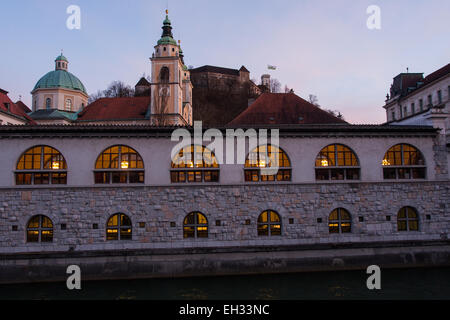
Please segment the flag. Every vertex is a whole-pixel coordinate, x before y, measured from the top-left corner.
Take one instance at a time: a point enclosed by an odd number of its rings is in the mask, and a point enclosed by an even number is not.
[[[276,70],[276,66],[268,65],[268,69],[271,70]]]

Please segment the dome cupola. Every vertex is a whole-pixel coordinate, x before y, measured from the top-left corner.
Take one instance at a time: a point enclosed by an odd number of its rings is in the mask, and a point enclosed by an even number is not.
[[[61,88],[77,91],[79,91],[87,95],[86,89],[81,81],[74,75],[68,71],[68,61],[66,57],[61,54],[55,60],[55,70],[49,72],[40,79],[36,84],[32,92],[38,89]]]
[[[57,110],[75,113],[87,106],[89,96],[88,95],[86,89],[80,79],[68,71],[68,60],[62,53],[54,59],[55,65],[55,69],[46,74],[39,79],[31,92],[32,96],[32,104],[33,116],[43,117],[42,112],[47,112],[46,116],[50,115],[52,110]],[[35,116],[34,112],[38,112],[39,114]]]
[[[67,71],[68,69],[68,61],[66,57],[64,57],[62,53],[55,59],[55,70],[62,70]]]

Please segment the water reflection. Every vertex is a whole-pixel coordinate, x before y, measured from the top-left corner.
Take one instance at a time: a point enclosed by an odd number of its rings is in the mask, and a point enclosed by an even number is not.
[[[328,291],[331,296],[338,297],[343,297],[347,295],[344,293],[350,289],[342,286],[333,286],[328,289]]]
[[[182,290],[176,295],[182,298],[180,299],[195,300],[204,300],[208,299],[208,294],[202,290],[197,288],[193,288],[189,290]]]
[[[274,289],[270,288],[261,288],[259,291],[257,296],[256,297],[257,300],[272,300],[277,299],[277,295],[275,294]]]
[[[208,299],[221,300],[230,300],[251,299],[264,300],[283,299],[287,300],[334,299],[450,299],[450,268],[425,268],[421,269],[400,269],[382,270],[381,283],[381,290],[368,290],[366,286],[367,275],[364,270],[287,274],[208,277],[162,279],[147,279],[116,281],[82,281],[82,290],[68,290],[65,283],[24,284],[0,286],[0,299],[100,299],[123,300],[136,299],[159,300],[204,300]]]

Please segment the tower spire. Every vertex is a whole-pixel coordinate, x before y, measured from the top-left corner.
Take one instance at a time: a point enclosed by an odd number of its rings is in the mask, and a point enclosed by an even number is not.
[[[166,10],[166,17],[164,21],[163,22],[163,28],[162,26],[163,32],[162,37],[169,37],[173,38],[171,22],[169,19],[168,14],[168,10]]]
[[[166,8],[166,16],[162,27],[163,31],[160,39],[157,44],[159,45],[166,44],[170,44],[176,46],[177,44],[173,37],[172,30],[171,22],[168,16],[168,11]]]

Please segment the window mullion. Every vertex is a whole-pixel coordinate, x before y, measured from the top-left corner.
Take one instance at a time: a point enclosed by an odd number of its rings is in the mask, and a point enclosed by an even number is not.
[[[44,170],[44,147],[41,147],[40,165],[40,169],[43,170]]]

